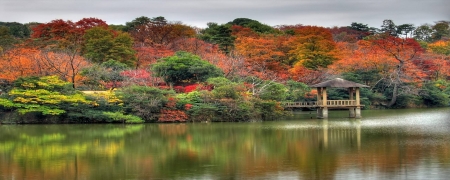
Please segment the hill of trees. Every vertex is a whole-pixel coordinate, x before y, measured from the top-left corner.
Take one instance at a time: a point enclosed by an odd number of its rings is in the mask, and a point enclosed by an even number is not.
[[[26,116],[37,116],[45,122],[118,122],[193,121],[201,119],[212,121],[240,121],[273,119],[284,112],[279,102],[313,100],[315,92],[307,87],[313,84],[338,77],[365,84],[371,87],[362,91],[363,101],[367,108],[396,108],[448,106],[450,101],[450,21],[439,21],[418,26],[411,24],[395,24],[393,20],[384,20],[378,28],[355,22],[345,27],[322,27],[310,25],[283,25],[272,27],[258,21],[246,18],[238,18],[224,24],[208,23],[205,29],[188,26],[180,22],[173,22],[161,17],[150,18],[143,16],[121,25],[108,25],[105,21],[95,18],[85,18],[75,22],[57,19],[46,23],[32,23],[0,22],[0,88],[3,93],[0,97],[1,110],[22,114],[18,121],[26,121]],[[348,95],[345,89],[332,89],[328,99],[345,99]],[[80,91],[100,91],[111,90],[106,93],[80,93]]]

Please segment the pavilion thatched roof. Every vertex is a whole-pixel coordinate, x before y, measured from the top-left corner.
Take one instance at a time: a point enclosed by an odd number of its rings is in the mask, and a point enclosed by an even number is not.
[[[340,78],[335,78],[337,79],[330,80],[313,85],[309,86],[312,87],[340,87],[344,88],[357,87],[369,87],[369,86],[362,84],[361,84],[354,82],[345,80]]]

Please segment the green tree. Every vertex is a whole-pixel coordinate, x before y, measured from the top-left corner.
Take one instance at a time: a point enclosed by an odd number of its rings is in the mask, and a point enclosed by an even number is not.
[[[286,100],[288,90],[285,85],[278,83],[274,82],[272,83],[271,83],[260,93],[259,98],[263,99],[264,100],[284,101]]]
[[[82,70],[81,75],[87,78],[82,82],[92,89],[96,89],[101,86],[103,87],[101,89],[105,88],[114,89],[120,86],[121,82],[125,80],[126,77],[122,76],[121,73],[130,67],[125,64],[114,60],[110,60],[105,62],[91,66]]]
[[[242,89],[243,84],[240,84],[232,82],[226,78],[224,77],[217,77],[213,78],[209,78],[206,82],[209,84],[213,85],[213,88],[212,93],[215,99],[223,99],[227,98],[232,99],[238,99],[242,96],[238,93],[242,93],[243,87]]]
[[[0,26],[4,26],[9,28],[12,36],[16,37],[14,38],[24,39],[29,38],[31,33],[30,29],[27,24],[23,24],[16,22],[0,22]]]
[[[118,90],[117,94],[120,96],[124,103],[124,108],[126,112],[136,115],[147,121],[157,121],[158,114],[159,114],[161,109],[167,102],[167,96],[173,93],[172,91],[168,91],[159,89],[154,87],[140,86],[128,86],[130,87],[125,87]]]
[[[206,81],[208,78],[213,77],[223,76],[223,71],[206,61],[201,59],[200,57],[187,52],[179,51],[173,56],[167,57],[161,59],[156,63],[151,66],[151,70],[154,72],[156,77],[161,77],[164,81],[172,86],[175,84],[185,83],[202,82]]]
[[[198,37],[201,39],[205,41],[219,45],[219,49],[223,51],[224,53],[228,54],[234,47],[234,42],[235,38],[232,34],[231,25],[223,24],[224,25],[219,25],[216,23],[207,23],[208,27],[200,32],[203,33]]]
[[[5,51],[12,48],[14,45],[15,44],[18,42],[11,33],[9,28],[5,26],[0,26],[0,54]]]
[[[139,123],[143,122],[140,118],[132,115],[126,115],[121,112],[122,107],[120,105],[121,100],[115,97],[110,93],[103,96],[90,96],[71,88],[71,83],[61,80],[56,76],[46,76],[42,77],[23,77],[18,79],[15,83],[14,87],[5,98],[0,98],[0,107],[14,111],[16,111],[20,114],[38,113],[46,119],[45,117],[60,117],[61,121],[71,120],[75,122],[114,122],[114,121],[130,123]]]
[[[436,23],[432,28],[433,29],[432,38],[435,41],[440,40],[444,38],[449,38],[450,36],[450,21],[440,21]]]
[[[227,23],[228,24],[232,25],[236,25],[250,28],[251,29],[256,32],[261,33],[271,33],[275,31],[271,26],[263,24],[258,21],[246,18],[237,18],[232,21]]]
[[[126,24],[123,30],[126,32],[130,32],[138,28],[139,26],[147,24],[151,22],[150,18],[149,18],[145,16],[141,16],[136,18],[130,22],[126,22]]]
[[[94,62],[100,63],[105,62],[109,60],[115,60],[128,65],[129,66],[133,66],[136,60],[135,55],[134,57],[135,52],[132,48],[133,42],[132,38],[128,33],[120,32],[115,32],[111,30],[101,27],[95,27],[86,31],[84,38],[84,47],[83,52],[84,56],[90,59]]]
[[[380,33],[384,33],[389,35],[392,36],[396,36],[394,37],[398,36],[397,29],[397,27],[393,21],[389,19],[385,19],[387,20],[383,20],[383,23],[380,30]]]
[[[311,88],[307,85],[303,83],[290,80],[286,82],[286,86],[288,90],[286,100],[291,101],[301,101],[305,100],[305,95],[311,91]]]
[[[397,34],[403,36],[401,37],[409,38],[413,37],[414,32],[416,28],[415,27],[413,24],[402,24],[397,26]]]
[[[430,82],[425,84],[422,90],[419,94],[422,99],[424,104],[431,107],[442,106],[448,106],[450,102],[450,96],[449,92],[445,92],[445,88],[443,87],[450,85],[449,83],[443,80],[438,80],[440,81]]]
[[[15,81],[14,87],[8,94],[10,99],[0,99],[0,105],[6,108],[17,110],[19,113],[24,114],[32,112],[39,112],[45,115],[57,115],[65,113],[66,111],[57,106],[62,103],[90,103],[82,95],[71,90],[70,83],[61,80],[56,76],[46,76],[44,77],[22,77]]]
[[[425,24],[416,28],[414,32],[414,38],[419,41],[431,42],[432,38],[432,34],[433,30],[432,31],[431,25],[427,24]]]

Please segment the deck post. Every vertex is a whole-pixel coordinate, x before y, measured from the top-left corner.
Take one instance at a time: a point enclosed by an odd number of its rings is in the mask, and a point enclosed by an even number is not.
[[[351,118],[355,118],[356,117],[355,112],[355,108],[354,107],[350,107],[349,110],[349,117]]]
[[[326,107],[324,107],[322,111],[322,117],[323,119],[327,119],[328,117],[328,108]]]
[[[356,105],[355,114],[355,118],[361,118],[361,113],[360,98],[360,88],[358,87],[356,87]]]
[[[349,100],[354,100],[354,89],[355,88],[351,87],[348,89],[349,93]],[[350,107],[349,110],[349,117],[351,118],[355,118],[355,109],[354,107]]]
[[[327,99],[327,94],[326,87],[323,87],[322,90],[323,91],[322,94],[322,104],[323,108],[322,113],[322,118],[327,119],[328,117],[328,111],[327,102],[328,104]]]
[[[322,108],[318,107],[320,108],[317,108],[317,118],[322,119],[323,117],[323,112]]]
[[[361,118],[361,108],[358,106],[355,110],[355,118],[359,118],[357,119]]]

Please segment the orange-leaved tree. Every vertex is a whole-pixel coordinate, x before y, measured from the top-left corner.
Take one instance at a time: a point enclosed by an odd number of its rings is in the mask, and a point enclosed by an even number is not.
[[[330,30],[323,27],[311,26],[301,26],[294,30],[295,34],[290,40],[290,44],[293,48],[289,53],[294,62],[299,63],[306,68],[311,69],[325,68],[330,65],[338,59],[339,59],[339,54],[336,48],[336,44],[333,40]]]
[[[75,78],[79,72],[79,70],[87,64],[84,58],[81,57],[84,46],[84,35],[86,31],[94,27],[101,27],[106,29],[109,26],[103,20],[95,18],[84,18],[76,22],[65,21],[61,19],[57,19],[50,22],[37,25],[32,28],[33,32],[31,35],[32,41],[28,41],[29,45],[33,46],[40,49],[40,53],[42,58],[42,62],[46,63],[47,67],[56,72],[60,76],[72,82],[75,89]]]
[[[423,50],[419,44],[415,39],[409,38],[402,38],[391,36],[388,34],[379,34],[371,37],[370,41],[373,45],[382,50],[395,60],[395,64],[396,66],[391,74],[390,80],[393,85],[393,91],[391,99],[387,106],[390,107],[396,103],[399,94],[399,90],[404,87],[407,87],[405,83],[410,82],[416,81],[423,77],[423,74],[417,72],[417,68],[413,62],[413,60],[417,58],[421,54]]]

